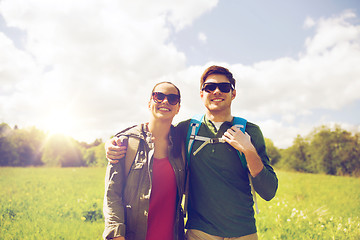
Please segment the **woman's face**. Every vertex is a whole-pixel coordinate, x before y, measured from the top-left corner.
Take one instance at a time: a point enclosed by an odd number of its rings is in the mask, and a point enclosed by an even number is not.
[[[176,95],[178,96],[179,94],[177,90],[172,84],[166,83],[162,83],[155,87],[153,93],[157,94],[157,96],[152,96],[149,102],[149,108],[154,118],[158,119],[167,120],[172,120],[177,113],[178,113],[180,108],[180,104],[179,102],[174,105],[170,104],[170,103],[174,99],[170,99],[169,103],[169,98],[175,98],[174,97],[176,96],[166,96],[165,99],[163,94],[167,95],[171,94]],[[156,93],[161,93],[159,94]]]

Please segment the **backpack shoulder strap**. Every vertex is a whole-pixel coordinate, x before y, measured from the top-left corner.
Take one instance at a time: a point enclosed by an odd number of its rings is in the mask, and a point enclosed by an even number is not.
[[[245,132],[247,121],[246,119],[238,117],[234,117],[233,122],[233,126],[235,126],[240,129],[244,134]],[[247,163],[245,158],[242,152],[238,151],[237,152],[239,157],[241,161],[243,168],[247,170]]]
[[[247,120],[239,117],[234,117],[233,123],[234,124],[232,125],[238,127],[244,134],[246,128]],[[253,185],[251,176],[249,172],[248,171],[248,176],[252,194],[253,195],[253,199],[255,206],[255,210],[257,214],[259,214],[259,210],[256,196],[256,192]],[[247,163],[243,153],[242,153],[239,151],[237,151],[239,157],[241,161],[242,165],[246,170],[247,168]]]
[[[140,139],[138,138],[133,137],[129,136],[128,139],[128,144],[125,159],[125,176],[127,176],[134,161],[139,145]]]
[[[246,123],[247,125],[247,120],[243,118],[238,117],[234,117],[233,122],[233,126],[235,126],[239,128],[243,133],[245,133]]]
[[[196,136],[199,130],[204,117],[204,115],[196,115],[190,120],[190,124],[188,130],[186,141],[186,150],[187,154],[186,156],[188,161],[190,160],[190,156],[192,147],[195,140],[195,136]]]

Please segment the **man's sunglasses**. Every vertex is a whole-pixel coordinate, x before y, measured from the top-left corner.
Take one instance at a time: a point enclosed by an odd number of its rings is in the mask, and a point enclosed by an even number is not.
[[[204,83],[202,87],[202,91],[205,91],[209,93],[215,91],[217,87],[221,92],[225,93],[229,93],[231,89],[232,91],[233,89],[233,85],[232,87],[231,83]]]
[[[170,105],[175,105],[180,102],[180,96],[176,94],[166,94],[159,92],[153,92],[152,95],[153,100],[157,103],[159,103],[163,102],[166,97]]]

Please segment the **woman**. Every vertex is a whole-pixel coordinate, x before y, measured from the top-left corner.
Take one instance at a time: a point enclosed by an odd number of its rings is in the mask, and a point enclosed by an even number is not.
[[[105,219],[105,230],[103,234],[104,239],[139,240],[176,240],[183,239],[184,229],[182,208],[181,203],[184,190],[185,170],[185,162],[182,157],[179,144],[173,142],[174,138],[174,130],[171,123],[175,115],[180,111],[180,91],[174,84],[167,82],[162,82],[154,86],[148,106],[150,111],[150,119],[148,123],[129,128],[117,134],[120,139],[128,140],[130,149],[130,143],[136,139],[137,143],[136,156],[131,161],[129,170],[126,166],[125,161],[108,165],[105,183],[104,213]]]

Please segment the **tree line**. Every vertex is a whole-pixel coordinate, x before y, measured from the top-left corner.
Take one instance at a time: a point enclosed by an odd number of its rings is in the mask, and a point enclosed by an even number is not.
[[[356,133],[354,134],[341,128],[339,125],[332,129],[326,126],[321,126],[314,129],[311,133],[304,137],[299,135],[293,140],[293,145],[286,149],[279,149],[275,147],[271,140],[266,139],[267,150],[272,163],[275,167],[290,170],[309,173],[319,173],[331,175],[354,176],[360,177],[360,133]]]
[[[0,166],[15,166],[19,167],[36,166],[67,167],[81,167],[104,166],[108,163],[105,157],[104,144],[101,139],[97,139],[91,144],[77,141],[70,137],[59,134],[50,135],[34,127],[23,129],[19,129],[16,125],[13,129],[7,123],[2,123],[0,126]]]
[[[104,144],[101,139],[97,139],[92,143],[79,142],[69,137],[61,135],[49,135],[42,131],[34,127],[26,129],[20,129],[16,126],[12,129],[6,122],[0,125],[0,166],[19,166],[23,167],[30,166],[78,167],[106,166],[107,162],[105,157]],[[311,173],[321,173],[333,175],[337,175],[360,176],[360,133],[351,133],[337,126],[333,129],[325,126],[321,126],[314,129],[311,133],[304,137],[299,135],[293,140],[293,145],[285,149],[278,149],[271,140],[266,138],[267,151],[273,166],[283,169]]]

